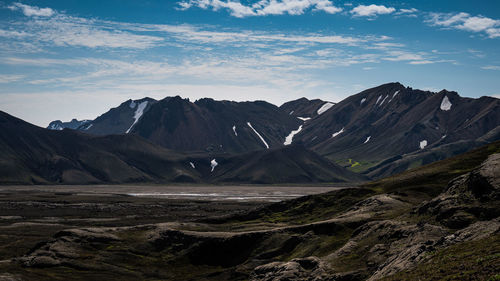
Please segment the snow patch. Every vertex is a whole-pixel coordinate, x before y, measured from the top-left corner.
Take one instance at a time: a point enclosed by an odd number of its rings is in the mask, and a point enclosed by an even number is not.
[[[377,100],[376,102],[376,106],[381,99],[382,99],[382,95],[380,95]]]
[[[443,139],[447,137],[446,133],[445,135],[444,135],[440,138]]]
[[[269,149],[269,146],[262,136],[254,129],[250,122],[247,122],[247,124],[254,132],[260,139],[263,142],[267,149]]]
[[[428,145],[427,140],[424,140],[420,141],[420,145],[419,143],[420,149],[424,149],[427,145],[427,143]]]
[[[324,104],[317,110],[317,114],[320,115],[325,112],[329,109],[335,104],[328,102]]]
[[[130,127],[126,132],[126,134],[128,134],[132,128],[138,121],[143,114],[146,107],[148,103],[148,101],[145,101],[140,104],[139,105],[136,110],[133,119],[134,117],[134,121],[133,123]]]
[[[136,107],[136,104],[134,100],[131,100],[130,104],[129,105],[130,108],[132,109]]]
[[[364,143],[365,144],[370,141],[371,137],[372,136],[368,136]]]
[[[52,130],[63,130],[63,127],[58,124],[52,124],[49,129]]]
[[[441,110],[446,111],[450,110],[452,105],[447,96],[444,96],[444,97],[441,103],[440,108]]]
[[[238,135],[236,131],[236,127],[234,124],[232,128],[235,135],[235,136],[239,136]]]
[[[194,169],[195,169],[195,164],[193,162],[189,162],[190,166]]]
[[[344,132],[344,127],[339,131],[337,132],[332,134],[332,138],[333,138]]]
[[[302,126],[301,124],[297,130],[290,131],[292,132],[285,138],[284,146],[285,145],[290,145],[292,143],[294,135],[298,134],[302,129],[303,124]]]
[[[90,124],[83,130],[89,130],[93,125],[94,124]]]
[[[360,101],[360,105],[362,105],[366,100],[366,98],[364,98]]]
[[[288,114],[291,115],[292,115],[294,111],[292,111]]]
[[[389,103],[393,100],[400,91],[401,90],[397,90],[393,95],[392,98],[387,102]]]
[[[389,96],[388,94],[382,101],[379,106],[383,106],[382,105]]]
[[[216,161],[216,159],[212,159],[211,162],[211,172],[213,172],[215,168],[218,164]]]
[[[296,117],[299,119],[305,122],[306,121],[311,119],[311,117]]]

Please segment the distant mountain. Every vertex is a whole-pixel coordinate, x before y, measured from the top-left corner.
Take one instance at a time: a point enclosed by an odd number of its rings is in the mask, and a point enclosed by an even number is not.
[[[245,183],[306,183],[359,181],[366,179],[349,171],[300,146],[292,146],[242,154],[184,153],[175,152],[154,144],[134,134],[99,136],[91,135],[72,130],[55,131],[37,127],[0,111],[0,151],[0,184],[73,184],[145,182],[152,183],[183,182],[214,183],[224,182]]]
[[[490,97],[482,97],[478,99],[460,97],[457,93],[444,90],[438,93],[416,90],[397,83],[388,83],[351,96],[336,104],[318,99],[310,100],[303,98],[285,103],[280,108],[263,101],[247,102],[217,101],[207,98],[192,102],[178,96],[165,98],[159,101],[153,99],[129,100],[105,113],[96,119],[81,125],[77,129],[93,135],[135,134],[163,147],[177,151],[187,152],[239,154],[254,151],[277,148],[298,143],[324,157],[353,171],[377,178],[400,172],[464,152],[489,142],[500,140],[500,100]]]
[[[324,113],[307,122],[295,138],[307,147],[332,160],[368,173],[376,177],[402,171],[451,156],[471,149],[485,143],[500,139],[500,100],[490,97],[483,97],[476,99],[460,97],[457,93],[444,90],[438,93],[434,93],[407,88],[398,83],[389,83],[362,92],[347,98]],[[399,163],[398,167],[388,168],[394,163]]]
[[[280,106],[279,108],[290,115],[295,116],[304,121],[316,116],[324,112],[332,106],[334,105],[334,103],[328,102],[322,101],[324,100],[316,99],[310,100],[306,98],[302,98],[287,102]]]
[[[80,121],[76,119],[73,119],[69,122],[63,122],[59,120],[53,121],[48,125],[47,129],[56,130],[62,130],[66,128],[72,129],[76,129],[92,121],[90,120],[82,120]]]
[[[200,151],[215,152],[238,153],[271,148],[281,147],[287,135],[301,125],[302,121],[285,113],[274,105],[263,101],[248,102],[216,101],[208,98],[198,100],[194,103],[176,96],[166,98],[152,105],[132,129],[131,133],[139,135],[155,143],[170,149],[185,151]]]
[[[284,112],[274,105],[263,101],[247,102],[219,101],[206,98],[191,102],[187,99],[177,97],[167,97],[159,101],[148,98],[137,100],[129,100],[103,114],[94,120],[81,125],[76,129],[91,134],[98,135],[127,134],[131,133],[139,135],[166,148],[182,151],[193,151],[239,153],[270,148],[281,147],[290,133],[304,122]]]

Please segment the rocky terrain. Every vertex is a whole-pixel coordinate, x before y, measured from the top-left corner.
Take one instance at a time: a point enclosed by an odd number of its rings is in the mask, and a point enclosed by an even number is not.
[[[139,223],[134,225],[73,228],[61,230],[23,254],[0,263],[4,278],[48,280],[71,278],[78,280],[95,278],[190,280],[433,280],[445,277],[449,280],[494,280],[500,275],[500,243],[499,197],[500,187],[500,143],[496,142],[471,152],[355,188],[349,188],[322,194],[308,196],[259,207],[235,214],[216,215],[197,220],[173,221],[162,223]]]

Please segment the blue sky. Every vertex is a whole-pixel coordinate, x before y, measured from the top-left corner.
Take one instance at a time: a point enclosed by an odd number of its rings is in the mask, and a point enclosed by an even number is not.
[[[146,96],[160,99],[166,96],[179,95],[194,100],[204,97],[233,100],[266,100],[278,105],[286,101],[302,97],[338,101],[367,88],[394,81],[416,88],[438,91],[444,88],[456,91],[463,96],[476,97],[487,95],[500,97],[500,2],[482,0],[480,5],[472,1],[340,1],[318,0],[158,0],[141,1],[130,0],[42,1],[0,2],[0,109],[42,127],[55,119],[69,120],[74,117],[92,119],[129,98],[136,99]]]

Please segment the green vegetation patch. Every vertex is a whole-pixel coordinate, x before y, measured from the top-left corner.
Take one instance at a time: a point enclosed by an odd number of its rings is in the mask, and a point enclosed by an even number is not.
[[[497,141],[466,153],[440,161],[436,162],[398,174],[366,184],[363,187],[371,188],[376,191],[381,193],[396,192],[409,192],[414,191],[426,194],[430,197],[436,196],[444,190],[450,180],[458,176],[469,172],[476,168],[492,154],[496,153],[500,153],[500,141]]]

